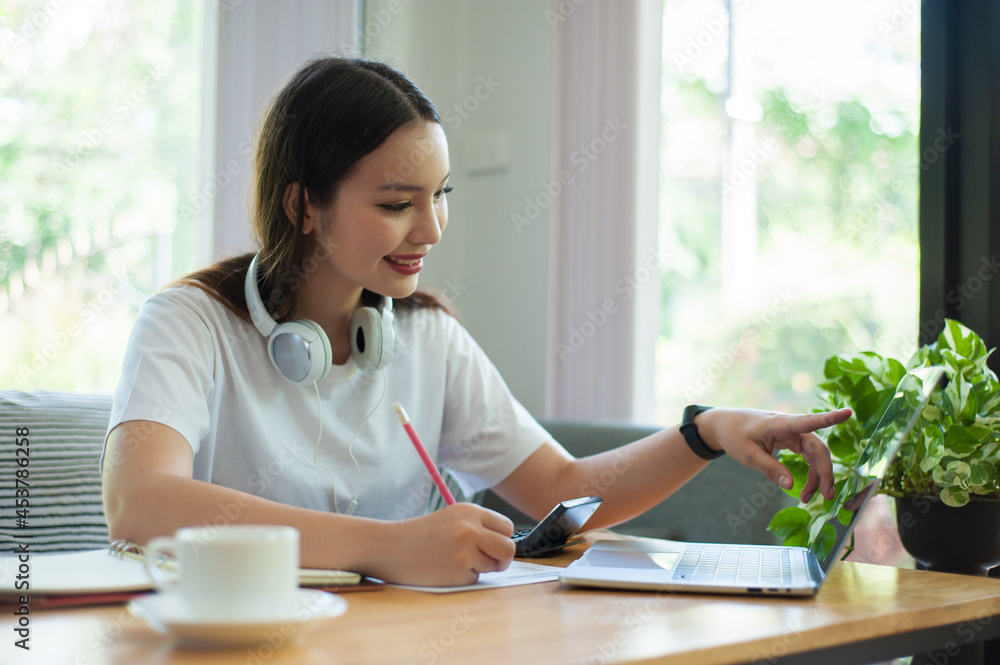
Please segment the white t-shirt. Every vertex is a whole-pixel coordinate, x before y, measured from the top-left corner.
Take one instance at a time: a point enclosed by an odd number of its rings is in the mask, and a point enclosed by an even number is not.
[[[511,394],[495,367],[465,329],[452,317],[437,308],[395,312],[395,353],[384,371],[361,372],[350,358],[345,366],[334,365],[328,377],[318,384],[323,432],[317,459],[334,475],[337,505],[342,512],[357,495],[355,515],[398,520],[425,513],[432,481],[391,405],[399,400],[432,459],[451,470],[467,494],[490,487],[506,477],[550,437]],[[194,451],[194,478],[304,508],[334,511],[330,475],[312,462],[320,424],[315,386],[295,386],[280,375],[268,358],[264,336],[200,288],[179,285],[150,297],[141,310],[131,334],[116,392],[108,431],[124,421],[147,420],[165,424],[182,434]],[[348,454],[348,445],[360,427],[352,448],[361,474]]]

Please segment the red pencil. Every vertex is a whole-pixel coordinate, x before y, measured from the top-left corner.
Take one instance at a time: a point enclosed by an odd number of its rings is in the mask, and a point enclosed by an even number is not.
[[[402,422],[404,428],[445,501],[449,506],[454,504],[455,500],[436,467],[416,433],[404,408],[399,402],[394,402],[393,407]]]

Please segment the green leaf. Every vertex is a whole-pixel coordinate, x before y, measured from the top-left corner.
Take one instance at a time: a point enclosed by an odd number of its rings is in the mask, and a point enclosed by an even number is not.
[[[934,423],[939,422],[944,418],[941,408],[936,404],[929,402],[924,408],[921,413],[921,419],[925,421]]]
[[[824,523],[815,541],[815,552],[818,559],[823,560],[828,556],[836,539],[836,531],[832,524]]]
[[[851,388],[850,380],[846,381],[838,380],[821,383],[817,386],[818,389],[825,392],[833,394],[845,393],[849,393]]]
[[[877,390],[870,376],[864,376],[855,383],[850,395],[850,403],[856,403]]]
[[[990,482],[995,476],[996,472],[994,467],[989,462],[977,462],[970,465],[970,474],[968,482],[970,486],[983,486]]]
[[[836,431],[832,431],[828,437],[826,442],[833,456],[842,459],[848,459],[854,457],[858,452],[855,446],[856,437],[850,436],[845,436]]]
[[[941,355],[947,366],[953,369],[954,373],[961,376],[967,380],[977,369],[976,363],[962,356],[950,349],[945,349],[941,351]]]
[[[976,357],[976,342],[978,341],[981,348],[982,343],[978,336],[968,328],[956,320],[946,319],[946,324],[938,339],[938,347],[942,349],[951,349],[963,357],[972,359]]]
[[[933,469],[932,476],[935,483],[941,487],[966,486],[971,474],[971,470],[968,464],[959,460],[950,460],[944,467],[938,466]]]
[[[956,485],[957,481],[955,474],[949,471],[944,466],[935,466],[932,471],[932,479],[939,487],[946,488]]]
[[[881,356],[873,352],[865,352],[858,354],[844,354],[839,356],[835,356],[837,365],[836,374],[828,375],[831,379],[834,376],[845,375],[857,377],[867,377],[881,374],[883,362]]]
[[[786,546],[803,547],[807,546],[808,542],[808,530],[803,526],[790,534],[784,539],[782,544]]]
[[[825,378],[832,379],[842,376],[843,372],[840,367],[840,360],[838,356],[831,356],[824,362],[824,374]]]
[[[893,358],[886,358],[886,385],[897,385],[906,374],[905,366],[899,361]]]
[[[925,457],[920,460],[919,466],[920,470],[926,473],[930,472],[940,464],[941,457]]]
[[[923,436],[927,453],[929,455],[940,457],[944,455],[945,441],[943,430],[939,426],[933,425],[922,428]]]
[[[895,392],[894,388],[871,392],[861,399],[853,403],[856,418],[863,426],[865,432],[869,433],[873,431],[888,404]]]
[[[849,526],[856,512],[842,508],[837,512],[837,518],[840,523],[844,526]]]
[[[955,487],[946,487],[941,492],[940,497],[942,502],[951,507],[961,507],[969,502],[969,495],[968,491]]]
[[[972,435],[980,442],[980,447],[987,445],[987,442],[1000,440],[1000,433],[991,427],[981,423],[976,422],[968,426],[967,428]]]
[[[967,456],[973,452],[979,447],[980,442],[973,429],[956,425],[949,427],[944,439],[944,447],[948,454],[959,458]]]
[[[960,376],[951,376],[948,385],[942,393],[942,405],[945,413],[952,416],[956,422],[965,425],[971,424],[975,419],[978,409],[977,401],[970,384]]]
[[[770,531],[780,538],[786,538],[797,530],[803,530],[808,523],[811,517],[808,511],[803,508],[796,506],[789,506],[776,513],[769,524],[766,530]]]
[[[808,475],[808,464],[804,461],[800,455],[791,453],[781,455],[781,462],[791,471],[793,479],[793,488],[784,490],[790,497],[797,498],[801,493],[801,491],[807,481]]]
[[[962,483],[967,483],[971,476],[971,469],[970,465],[963,461],[956,460],[949,463],[946,468],[949,471],[955,474],[956,478]]]

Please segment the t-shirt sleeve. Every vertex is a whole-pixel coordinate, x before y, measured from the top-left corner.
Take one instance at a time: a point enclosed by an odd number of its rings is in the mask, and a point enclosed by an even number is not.
[[[449,316],[445,316],[449,323],[445,326],[447,349],[447,384],[438,462],[449,469],[467,495],[491,487],[504,479],[544,443],[553,437],[536,421],[512,394],[496,368],[465,328]]]
[[[192,293],[194,287],[164,291],[149,298],[141,309],[131,332],[123,362],[121,377],[115,391],[108,433],[120,423],[136,420],[148,420],[168,426],[180,433],[190,444],[194,453],[198,452],[200,443],[210,430],[209,406],[214,388],[215,344],[209,327],[197,303],[201,293]]]

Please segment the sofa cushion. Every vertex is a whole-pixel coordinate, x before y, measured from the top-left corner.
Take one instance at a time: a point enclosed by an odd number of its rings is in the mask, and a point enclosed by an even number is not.
[[[0,553],[16,552],[19,543],[28,543],[33,552],[86,550],[108,546],[108,531],[103,512],[99,463],[110,415],[111,396],[80,395],[43,391],[32,392],[0,391]],[[17,436],[18,430],[27,430],[27,436]],[[17,446],[17,442],[25,439],[29,444]],[[27,450],[27,456],[17,450]]]

